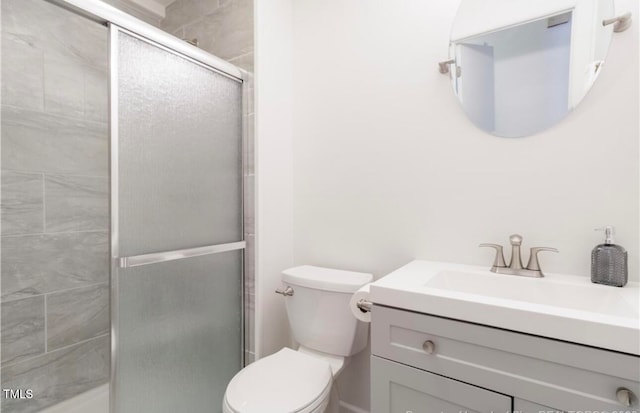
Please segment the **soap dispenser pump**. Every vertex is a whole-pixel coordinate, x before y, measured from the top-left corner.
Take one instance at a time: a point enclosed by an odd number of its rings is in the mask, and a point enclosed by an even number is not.
[[[595,283],[619,287],[623,287],[628,282],[628,275],[627,252],[622,246],[614,244],[614,227],[610,226],[602,228],[597,228],[596,231],[605,231],[605,240],[603,244],[598,245],[592,250],[591,259],[591,281]]]

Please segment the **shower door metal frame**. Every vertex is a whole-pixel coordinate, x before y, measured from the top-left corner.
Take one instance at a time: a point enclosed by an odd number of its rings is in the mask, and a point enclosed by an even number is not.
[[[138,38],[160,48],[241,83],[243,88],[242,99],[246,97],[247,78],[246,73],[235,66],[155,27],[129,15],[99,0],[44,0],[74,12],[108,27],[109,31],[109,113],[110,169],[110,261],[111,349],[110,392],[110,412],[115,413],[116,399],[115,375],[117,371],[118,302],[117,287],[117,269],[236,250],[242,250],[246,256],[246,240],[224,244],[207,246],[182,250],[161,252],[128,257],[119,257],[118,234],[118,119],[116,115],[118,111],[117,37],[119,32]],[[246,267],[243,260],[241,279],[242,292],[241,297],[241,343],[239,367],[244,367],[246,346],[245,327],[246,320],[245,309],[245,275]],[[241,137],[242,165],[242,176],[246,169],[246,153],[244,145],[247,140],[247,128],[243,120]],[[244,188],[241,188],[241,209],[244,218],[245,212]],[[247,102],[241,102],[244,109]]]
[[[232,64],[198,48],[153,26],[123,12],[118,9],[99,0],[45,0],[75,12],[104,25],[113,24],[140,37],[158,44],[176,53],[190,58],[201,63],[217,72],[242,82],[246,79],[245,73]]]
[[[119,244],[119,215],[118,211],[119,199],[119,185],[118,178],[119,164],[118,105],[119,101],[118,78],[119,57],[118,48],[118,37],[121,33],[135,38],[210,70],[223,75],[246,86],[243,80],[192,57],[175,50],[159,42],[122,27],[112,22],[108,22],[109,32],[109,57],[110,101],[109,105],[110,119],[110,154],[111,240],[111,351],[110,402],[110,413],[119,413],[115,411],[117,393],[115,383],[115,379],[118,369],[117,361],[118,349],[119,312],[118,291],[119,270],[127,268],[231,251],[240,250],[246,251],[246,241],[242,240],[223,244],[211,245],[179,250],[164,251],[124,257],[120,255]],[[241,369],[245,364],[245,293],[245,267],[243,262],[241,278],[241,316],[240,357],[238,361]],[[244,148],[246,129],[242,121],[241,143],[242,163],[241,168],[243,174],[245,169]],[[244,190],[241,186],[242,199],[240,207],[244,217]],[[171,41],[178,39],[160,31],[161,35]],[[216,57],[203,52],[204,57],[217,61]],[[194,48],[193,52],[202,52],[189,44],[188,50]],[[187,42],[179,41],[181,46]],[[241,73],[238,68],[232,67]],[[243,109],[245,104],[241,101]],[[244,227],[241,231],[244,235]]]

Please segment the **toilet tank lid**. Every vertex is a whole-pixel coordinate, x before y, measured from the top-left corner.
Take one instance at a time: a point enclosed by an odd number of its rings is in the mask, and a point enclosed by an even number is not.
[[[307,265],[295,267],[283,271],[282,281],[294,285],[328,291],[348,293],[352,293],[356,291],[365,284],[370,283],[373,279],[372,274],[342,270],[333,269]]]

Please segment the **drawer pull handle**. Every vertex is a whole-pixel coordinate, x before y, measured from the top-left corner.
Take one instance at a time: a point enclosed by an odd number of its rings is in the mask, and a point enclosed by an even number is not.
[[[429,340],[428,340],[424,342],[422,346],[423,350],[428,354],[430,354],[434,353],[435,349],[435,345],[433,341]]]
[[[618,400],[622,405],[627,406],[631,406],[634,395],[631,391],[625,388],[621,387],[622,388],[618,388],[616,392],[616,396]]]

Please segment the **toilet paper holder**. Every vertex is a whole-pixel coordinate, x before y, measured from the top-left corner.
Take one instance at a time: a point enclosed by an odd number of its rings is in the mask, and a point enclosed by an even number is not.
[[[364,299],[362,299],[358,301],[356,305],[358,309],[364,313],[370,312],[372,308],[373,304],[373,303]]]

